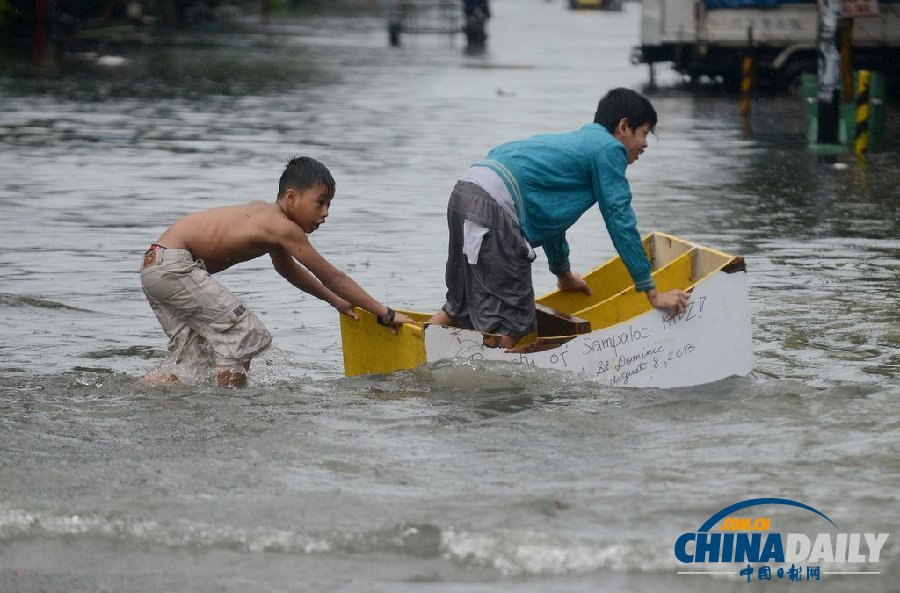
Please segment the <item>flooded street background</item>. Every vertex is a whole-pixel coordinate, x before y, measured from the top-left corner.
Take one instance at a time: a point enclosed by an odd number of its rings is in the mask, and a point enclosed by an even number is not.
[[[383,19],[322,17],[197,38],[168,47],[115,51],[129,61],[113,70],[89,61],[67,62],[57,76],[24,76],[14,61],[0,69],[0,579],[0,591],[132,592],[205,591],[403,592],[716,591],[759,590],[738,577],[678,576],[673,541],[728,504],[755,497],[792,498],[823,511],[845,532],[889,532],[880,563],[853,567],[882,575],[823,577],[822,582],[771,585],[816,591],[896,591],[900,559],[900,303],[900,154],[894,145],[858,168],[851,157],[819,160],[804,148],[805,104],[796,97],[771,97],[755,102],[750,134],[743,131],[736,98],[680,90],[664,72],[659,91],[647,91],[660,116],[658,138],[629,172],[641,232],[659,230],[747,257],[756,362],[753,376],[687,390],[612,389],[572,376],[487,365],[445,364],[385,377],[343,378],[337,313],[282,281],[264,257],[219,274],[221,281],[248,302],[274,335],[274,348],[255,361],[250,388],[237,392],[194,384],[147,387],[138,378],[165,354],[165,338],[141,293],[137,272],[143,251],[175,219],[197,209],[275,197],[278,177],[290,155],[310,155],[330,166],[338,185],[328,222],[311,237],[318,250],[381,300],[396,307],[432,312],[443,303],[447,199],[457,176],[495,144],[541,132],[573,129],[591,120],[598,98],[611,86],[643,87],[648,71],[627,61],[639,38],[640,4],[629,3],[621,13],[571,12],[559,1],[495,0],[487,55],[469,56],[443,38],[409,38],[404,49],[390,49]],[[584,273],[615,252],[595,209],[569,231],[573,268]],[[542,252],[533,269],[536,293],[554,285]],[[900,131],[894,104],[888,114],[888,138]]]

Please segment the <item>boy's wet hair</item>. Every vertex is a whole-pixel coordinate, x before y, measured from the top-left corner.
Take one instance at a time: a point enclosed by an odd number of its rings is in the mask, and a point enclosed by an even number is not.
[[[323,185],[327,190],[329,198],[334,197],[336,185],[334,178],[325,165],[310,157],[301,156],[290,159],[279,181],[278,196],[282,196],[289,189],[294,189],[301,192],[318,184]]]
[[[626,117],[630,129],[635,130],[645,124],[650,124],[650,132],[655,132],[657,121],[657,113],[648,99],[635,91],[626,88],[618,87],[610,90],[599,102],[593,121],[602,125],[612,134],[620,120]]]

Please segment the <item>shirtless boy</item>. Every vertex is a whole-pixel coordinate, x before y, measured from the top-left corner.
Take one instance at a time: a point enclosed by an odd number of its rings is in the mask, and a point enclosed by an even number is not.
[[[335,191],[335,181],[325,166],[308,156],[291,159],[280,179],[277,200],[273,203],[258,201],[193,213],[174,223],[144,254],[141,277],[144,293],[170,341],[168,347],[177,360],[210,359],[215,367],[215,379],[218,386],[240,387],[246,384],[251,359],[269,346],[273,338],[257,317],[243,302],[211,276],[236,264],[268,254],[276,271],[295,287],[327,302],[341,313],[357,318],[351,308],[358,306],[377,315],[379,323],[389,327],[414,321],[375,300],[345,273],[332,265],[313,248],[307,236],[325,223]],[[178,380],[176,375],[156,369],[143,376],[145,381],[156,383]]]

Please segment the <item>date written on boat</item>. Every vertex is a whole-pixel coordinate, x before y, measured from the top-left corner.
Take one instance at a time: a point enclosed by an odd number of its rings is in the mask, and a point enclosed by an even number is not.
[[[666,368],[691,355],[697,348],[692,344],[687,344],[667,351],[662,345],[634,355],[620,355],[616,361],[603,360],[598,363],[597,375],[603,375],[613,373],[610,379],[611,385],[628,385],[632,378],[644,372],[654,369]]]

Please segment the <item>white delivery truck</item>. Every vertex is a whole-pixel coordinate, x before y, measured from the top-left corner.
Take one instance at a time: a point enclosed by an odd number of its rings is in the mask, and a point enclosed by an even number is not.
[[[742,58],[751,45],[758,79],[782,86],[794,84],[802,73],[816,73],[818,10],[816,0],[643,0],[641,35],[641,45],[633,49],[632,62],[649,64],[652,72],[654,63],[671,62],[675,70],[694,79],[704,76],[721,77],[726,83],[740,80]],[[844,0],[845,14],[856,14],[851,28],[853,69],[867,69],[891,75],[900,75],[900,0]]]

